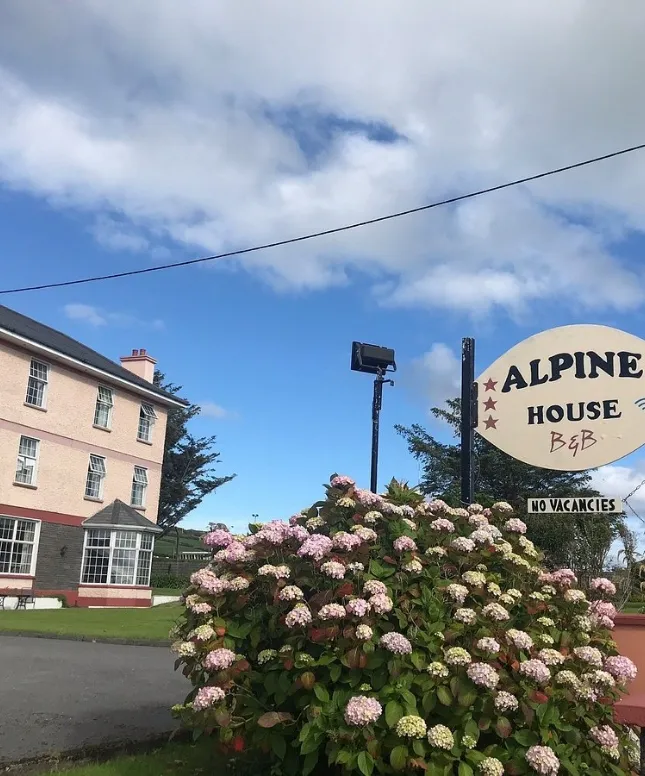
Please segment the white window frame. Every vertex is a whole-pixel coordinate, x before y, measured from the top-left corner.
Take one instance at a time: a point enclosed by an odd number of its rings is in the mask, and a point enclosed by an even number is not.
[[[14,577],[31,577],[35,576],[39,546],[41,521],[28,518],[24,518],[8,515],[0,514],[0,519],[14,521],[13,538],[9,539],[4,539],[0,538],[0,544],[9,541],[11,544],[11,554],[9,562],[9,569],[11,569],[11,558],[13,555],[13,549],[16,544],[28,544],[32,546],[29,571],[25,572],[2,571],[2,567],[0,565],[0,580],[5,577],[9,576]],[[34,536],[32,541],[28,542],[20,541],[15,538],[18,526],[20,522],[33,524],[34,528]]]
[[[85,498],[93,500],[102,500],[103,498],[105,480],[107,475],[106,457],[93,454],[90,454],[88,462],[88,466],[85,483],[85,490],[84,492]],[[98,495],[93,495],[87,492],[91,474],[98,474],[100,477]],[[102,471],[99,470],[99,464],[94,462],[93,459],[95,459],[102,462]]]
[[[16,464],[16,469],[14,479],[14,484],[36,487],[37,485],[38,473],[38,466],[41,440],[37,438],[24,435],[19,436],[19,446]],[[32,477],[29,482],[25,482],[19,479],[18,479],[20,459],[27,459],[33,461]],[[28,456],[21,452],[21,448],[23,439],[29,440],[36,443],[35,456]]]
[[[100,429],[111,430],[114,405],[114,390],[106,385],[99,384],[97,388],[97,393],[94,412],[94,419],[93,426]],[[107,423],[103,425],[97,422],[99,418],[99,407],[104,405],[108,407],[107,414]],[[101,398],[101,390],[109,392],[110,398],[110,402],[109,404]]]
[[[138,420],[137,439],[139,441],[150,443],[152,442],[153,428],[155,423],[158,418],[153,405],[147,402],[142,402],[140,406],[140,411]],[[147,429],[147,433],[142,433],[143,428]],[[144,421],[146,425],[142,427],[142,421]]]
[[[51,365],[36,358],[30,358],[28,381],[24,405],[41,409],[46,409],[47,405],[49,378],[51,370]],[[42,384],[42,403],[38,404],[34,402],[29,401],[30,390],[32,380]],[[35,363],[46,368],[46,375],[45,379],[32,375],[32,368]]]
[[[80,576],[80,585],[86,585],[112,587],[150,587],[150,582],[155,539],[154,533],[134,528],[125,527],[114,529],[96,526],[97,527],[87,527],[84,531],[83,553]],[[108,562],[105,576],[106,582],[84,581],[85,577],[88,549],[108,549]],[[121,549],[129,550],[135,552],[135,562],[132,576],[133,582],[129,583],[112,581],[114,569],[118,567],[118,558],[115,564],[115,553]],[[91,533],[96,531],[109,535],[109,545],[102,547],[91,547],[90,542]],[[117,540],[125,534],[135,534],[135,548],[117,548]],[[147,554],[148,560],[148,565],[145,583],[140,582],[140,560],[142,556]],[[149,537],[150,543],[149,549],[142,547],[144,537]]]
[[[134,466],[132,483],[130,504],[132,507],[141,509],[145,508],[146,504],[147,489],[149,484],[148,473],[148,469],[140,466]],[[140,502],[136,502],[134,497],[137,486],[140,486],[141,499]]]

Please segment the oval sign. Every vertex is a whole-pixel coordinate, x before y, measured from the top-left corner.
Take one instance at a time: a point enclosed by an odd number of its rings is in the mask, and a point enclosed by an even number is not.
[[[645,340],[613,328],[597,325],[572,325],[551,329],[529,338],[513,347],[491,365],[478,379],[478,433],[506,453],[528,464],[553,470],[574,471],[594,468],[614,462],[634,451],[645,443]]]

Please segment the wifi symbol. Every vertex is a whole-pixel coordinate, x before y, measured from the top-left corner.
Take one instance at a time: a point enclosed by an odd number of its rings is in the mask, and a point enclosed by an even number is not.
[[[638,399],[634,402],[641,410],[645,410],[645,397],[643,398]]]

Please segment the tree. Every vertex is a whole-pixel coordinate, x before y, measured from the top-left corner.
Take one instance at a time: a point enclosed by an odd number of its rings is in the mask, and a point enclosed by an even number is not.
[[[158,524],[166,533],[201,503],[204,497],[232,479],[237,475],[216,476],[212,468],[213,464],[219,463],[220,454],[212,450],[216,436],[196,437],[190,433],[187,426],[189,421],[200,413],[199,405],[191,404],[187,407],[169,409],[167,422],[158,517]],[[166,382],[164,373],[156,371],[154,377],[154,385],[176,396],[183,387]]]
[[[476,434],[474,447],[475,483],[475,501],[488,506],[500,498],[508,501],[527,524],[529,537],[545,552],[547,565],[574,567],[582,578],[598,574],[605,566],[611,545],[616,539],[622,538],[626,553],[633,544],[622,515],[526,515],[527,498],[541,494],[556,497],[601,495],[591,487],[591,477],[589,471],[575,472],[556,471],[531,466],[511,457]],[[422,465],[423,473],[419,486],[424,494],[443,499],[454,507],[460,504],[460,444],[442,444],[420,425],[415,424],[410,427],[395,426],[406,441],[410,452]],[[431,408],[432,416],[449,424],[456,437],[459,433],[460,413],[460,399],[446,401],[446,408]]]

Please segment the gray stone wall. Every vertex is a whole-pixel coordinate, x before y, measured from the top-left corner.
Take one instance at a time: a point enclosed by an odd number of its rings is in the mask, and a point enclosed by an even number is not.
[[[77,590],[80,579],[82,561],[84,530],[79,526],[71,526],[41,522],[39,546],[34,586],[37,591],[58,590]]]

